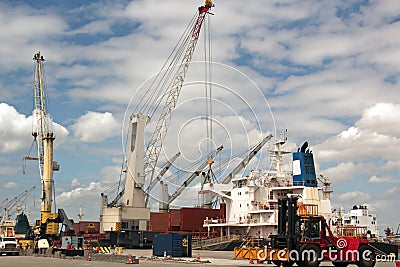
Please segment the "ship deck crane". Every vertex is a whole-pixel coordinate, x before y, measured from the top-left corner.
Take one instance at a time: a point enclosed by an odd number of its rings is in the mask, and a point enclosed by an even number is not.
[[[178,152],[170,159],[168,161],[161,169],[161,170],[155,180],[152,181],[154,182],[147,187],[146,192],[150,192],[157,182],[161,181],[161,179],[164,175],[169,169],[175,161],[180,155],[182,153]],[[124,194],[124,189],[122,189],[114,199],[114,200],[107,205],[110,207],[111,207],[115,206]]]
[[[4,205],[4,209],[1,216],[0,216],[2,220],[10,220],[11,217],[16,211],[18,214],[21,209],[20,205],[25,202],[32,192],[36,187],[36,186],[31,187],[31,188],[26,190],[20,194],[11,201],[7,203]],[[15,210],[13,212],[12,210],[15,206]]]
[[[234,169],[222,180],[221,184],[229,184],[233,177],[237,174],[244,168],[246,167],[251,160],[261,149],[272,137],[272,134],[271,134],[261,139],[258,143],[254,145],[240,163],[236,165]],[[201,202],[202,200],[201,206],[210,208],[217,203],[217,196],[213,196],[210,192],[206,190],[204,192],[204,188],[206,184],[211,184],[212,182],[209,175],[213,175],[211,167],[206,177],[202,180],[200,192],[202,196]]]
[[[222,180],[222,184],[228,184],[234,176],[240,172],[243,168],[247,166],[247,165],[250,161],[261,149],[272,137],[272,134],[271,134],[266,137],[260,140],[259,143],[252,148],[247,155],[231,172]]]
[[[21,206],[21,203],[24,203],[26,199],[30,196],[32,192],[36,187],[36,186],[37,185],[31,187],[31,188],[26,190],[6,203],[3,207],[4,207],[3,211],[0,214],[2,215],[0,216],[2,220],[10,220],[11,215],[15,212],[10,212],[15,206],[17,210],[20,204]]]
[[[168,195],[168,189],[166,188],[166,184],[162,184],[161,193],[160,212],[167,212],[169,208],[169,206],[184,190],[196,177],[200,175],[205,167],[209,164],[210,160],[213,160],[217,155],[223,148],[223,146],[221,146],[217,148],[217,149],[210,153],[206,160],[197,168],[197,170],[192,173],[171,195]]]
[[[150,192],[154,187],[157,183],[157,182],[161,182],[161,179],[167,171],[168,171],[172,164],[181,154],[182,153],[178,152],[164,165],[159,173],[155,179],[153,179],[152,184],[151,182],[146,190],[146,192]]]

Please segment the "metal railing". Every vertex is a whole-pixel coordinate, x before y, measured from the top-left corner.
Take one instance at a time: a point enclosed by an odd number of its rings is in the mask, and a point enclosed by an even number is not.
[[[239,235],[231,235],[229,236],[224,236],[202,240],[194,241],[192,243],[192,249],[200,249],[207,248],[207,247],[220,244],[225,243],[236,240],[240,240],[241,236]]]

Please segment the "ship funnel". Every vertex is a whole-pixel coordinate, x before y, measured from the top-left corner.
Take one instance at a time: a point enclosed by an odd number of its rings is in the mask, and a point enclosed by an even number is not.
[[[308,145],[308,142],[305,142],[301,147],[298,152],[293,152],[293,185],[298,186],[317,187],[317,181],[314,163],[313,155],[311,150],[307,149]]]

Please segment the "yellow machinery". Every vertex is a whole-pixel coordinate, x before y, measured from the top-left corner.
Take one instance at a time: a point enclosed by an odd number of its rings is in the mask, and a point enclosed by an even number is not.
[[[40,221],[41,225],[46,224],[45,235],[56,235],[58,232],[58,223],[52,222],[48,222],[48,220],[54,220],[58,217],[58,213],[53,213],[51,212],[53,188],[54,181],[53,180],[53,169],[58,171],[59,167],[58,164],[53,162],[53,144],[55,136],[52,130],[51,120],[47,113],[47,105],[45,95],[46,95],[42,69],[42,63],[44,60],[43,56],[39,52],[34,55],[33,59],[35,63],[34,92],[34,99],[35,111],[34,111],[36,122],[36,131],[33,132],[33,136],[37,139],[38,149],[38,158],[42,188],[41,203],[41,217]]]
[[[57,162],[53,161],[53,145],[55,138],[55,136],[52,130],[52,123],[50,117],[47,112],[47,108],[45,87],[43,75],[43,69],[42,62],[45,60],[43,56],[40,52],[34,54],[33,60],[35,64],[34,83],[34,127],[32,134],[37,145],[37,157],[26,156],[23,160],[37,160],[39,164],[39,171],[41,182],[41,217],[34,228],[35,236],[39,236],[42,238],[46,236],[54,236],[58,234],[59,213],[52,213],[53,193],[53,171],[59,171],[59,166]],[[32,246],[31,242],[27,240],[22,244],[26,247]]]

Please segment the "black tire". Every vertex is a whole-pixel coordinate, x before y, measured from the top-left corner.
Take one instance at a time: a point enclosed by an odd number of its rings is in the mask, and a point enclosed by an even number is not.
[[[281,265],[281,263],[283,267],[290,267],[295,263],[291,261],[284,261],[274,260],[272,261],[276,266],[280,267]]]
[[[297,262],[298,266],[301,267],[317,267],[321,264],[320,263],[321,250],[319,246],[312,244],[305,244],[300,248],[299,255],[300,259]]]
[[[333,266],[338,267],[346,267],[350,264],[347,262],[332,262]]]
[[[360,267],[374,267],[376,262],[376,257],[375,253],[372,248],[367,245],[362,245],[364,246],[359,247],[358,251],[359,255],[359,261],[357,262],[357,266]]]

